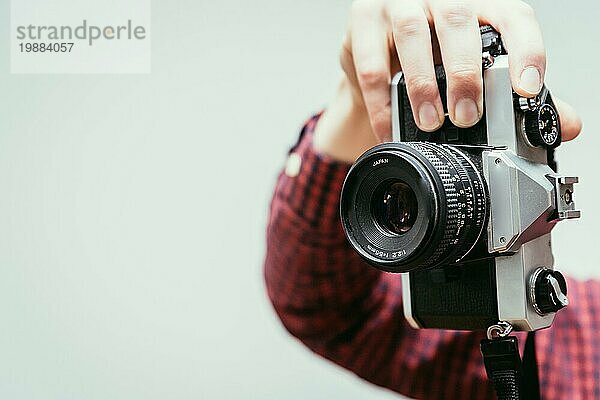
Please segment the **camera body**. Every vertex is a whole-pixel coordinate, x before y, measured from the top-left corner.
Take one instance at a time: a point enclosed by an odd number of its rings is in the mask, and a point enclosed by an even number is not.
[[[557,311],[568,305],[566,281],[554,268],[550,232],[559,220],[580,217],[573,200],[573,186],[579,179],[557,174],[553,151],[560,143],[560,120],[550,93],[546,88],[534,99],[522,98],[513,92],[508,67],[508,58],[495,31],[481,29],[484,46],[484,117],[474,127],[465,129],[454,126],[448,119],[438,131],[431,133],[420,132],[415,123],[401,72],[392,81],[392,110],[393,142],[381,144],[363,154],[352,167],[345,181],[341,199],[341,218],[347,238],[358,253],[371,264],[384,271],[402,273],[403,299],[405,317],[413,327],[465,330],[484,330],[500,321],[509,323],[517,330],[532,331],[550,326]],[[443,67],[437,66],[436,71],[440,92],[445,105],[446,82]]]

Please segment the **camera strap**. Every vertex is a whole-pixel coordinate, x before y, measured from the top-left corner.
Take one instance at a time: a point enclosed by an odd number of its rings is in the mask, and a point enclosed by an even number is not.
[[[540,396],[538,372],[535,350],[535,332],[530,332],[527,337],[522,362],[519,353],[517,336],[508,336],[513,327],[502,329],[507,329],[495,336],[492,331],[488,330],[488,339],[481,340],[481,349],[488,378],[492,383],[496,392],[498,400],[539,400]]]

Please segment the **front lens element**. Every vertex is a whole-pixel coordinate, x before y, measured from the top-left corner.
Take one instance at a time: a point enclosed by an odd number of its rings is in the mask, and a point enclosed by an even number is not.
[[[408,232],[414,226],[418,213],[418,205],[416,196],[414,191],[408,184],[403,181],[389,181],[383,184],[374,193],[372,201],[373,213],[379,225],[394,234],[402,235]]]

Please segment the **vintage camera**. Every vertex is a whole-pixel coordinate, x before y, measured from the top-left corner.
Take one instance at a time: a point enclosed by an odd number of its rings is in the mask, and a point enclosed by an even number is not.
[[[573,186],[579,179],[557,174],[553,151],[561,142],[560,121],[551,94],[546,88],[534,99],[522,98],[512,91],[507,57],[498,34],[486,26],[482,30],[483,49],[484,117],[476,126],[466,129],[457,128],[447,118],[442,128],[432,134],[420,131],[414,121],[402,74],[396,76],[392,83],[393,142],[381,144],[365,152],[351,168],[346,178],[341,197],[341,219],[347,238],[355,250],[372,265],[386,272],[402,273],[403,299],[405,316],[413,327],[468,330],[485,329],[501,321],[511,324],[517,330],[532,331],[550,326],[556,312],[568,304],[566,280],[554,267],[550,233],[557,221],[580,217],[574,203]],[[443,68],[438,65],[436,72],[442,99],[445,105],[446,84]]]

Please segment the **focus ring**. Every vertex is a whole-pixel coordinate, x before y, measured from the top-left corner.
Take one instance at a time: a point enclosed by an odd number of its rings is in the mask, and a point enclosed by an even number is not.
[[[423,261],[420,267],[425,268],[431,267],[438,263],[438,261],[448,250],[455,236],[457,230],[458,200],[458,195],[455,187],[452,183],[454,174],[449,167],[450,162],[445,153],[440,151],[442,147],[423,142],[409,142],[404,144],[406,144],[423,155],[431,164],[434,168],[442,183],[444,191],[443,199],[445,200],[446,220],[441,222],[444,224],[442,236],[433,253],[428,259]]]
[[[444,232],[432,255],[423,262],[422,268],[432,267],[436,265],[456,262],[466,255],[475,243],[482,232],[487,213],[487,206],[485,186],[481,177],[474,165],[465,154],[450,146],[442,146],[425,142],[410,142],[405,143],[426,157],[433,167],[441,180],[444,192],[446,215],[446,219],[442,223]]]
[[[481,235],[488,216],[488,198],[485,185],[482,177],[473,161],[477,161],[481,166],[481,157],[478,155],[473,155],[467,156],[454,147],[443,146],[450,152],[456,156],[456,160],[462,165],[460,176],[464,189],[464,203],[465,220],[471,222],[464,225],[464,239],[459,245],[458,253],[461,258],[470,251]]]

